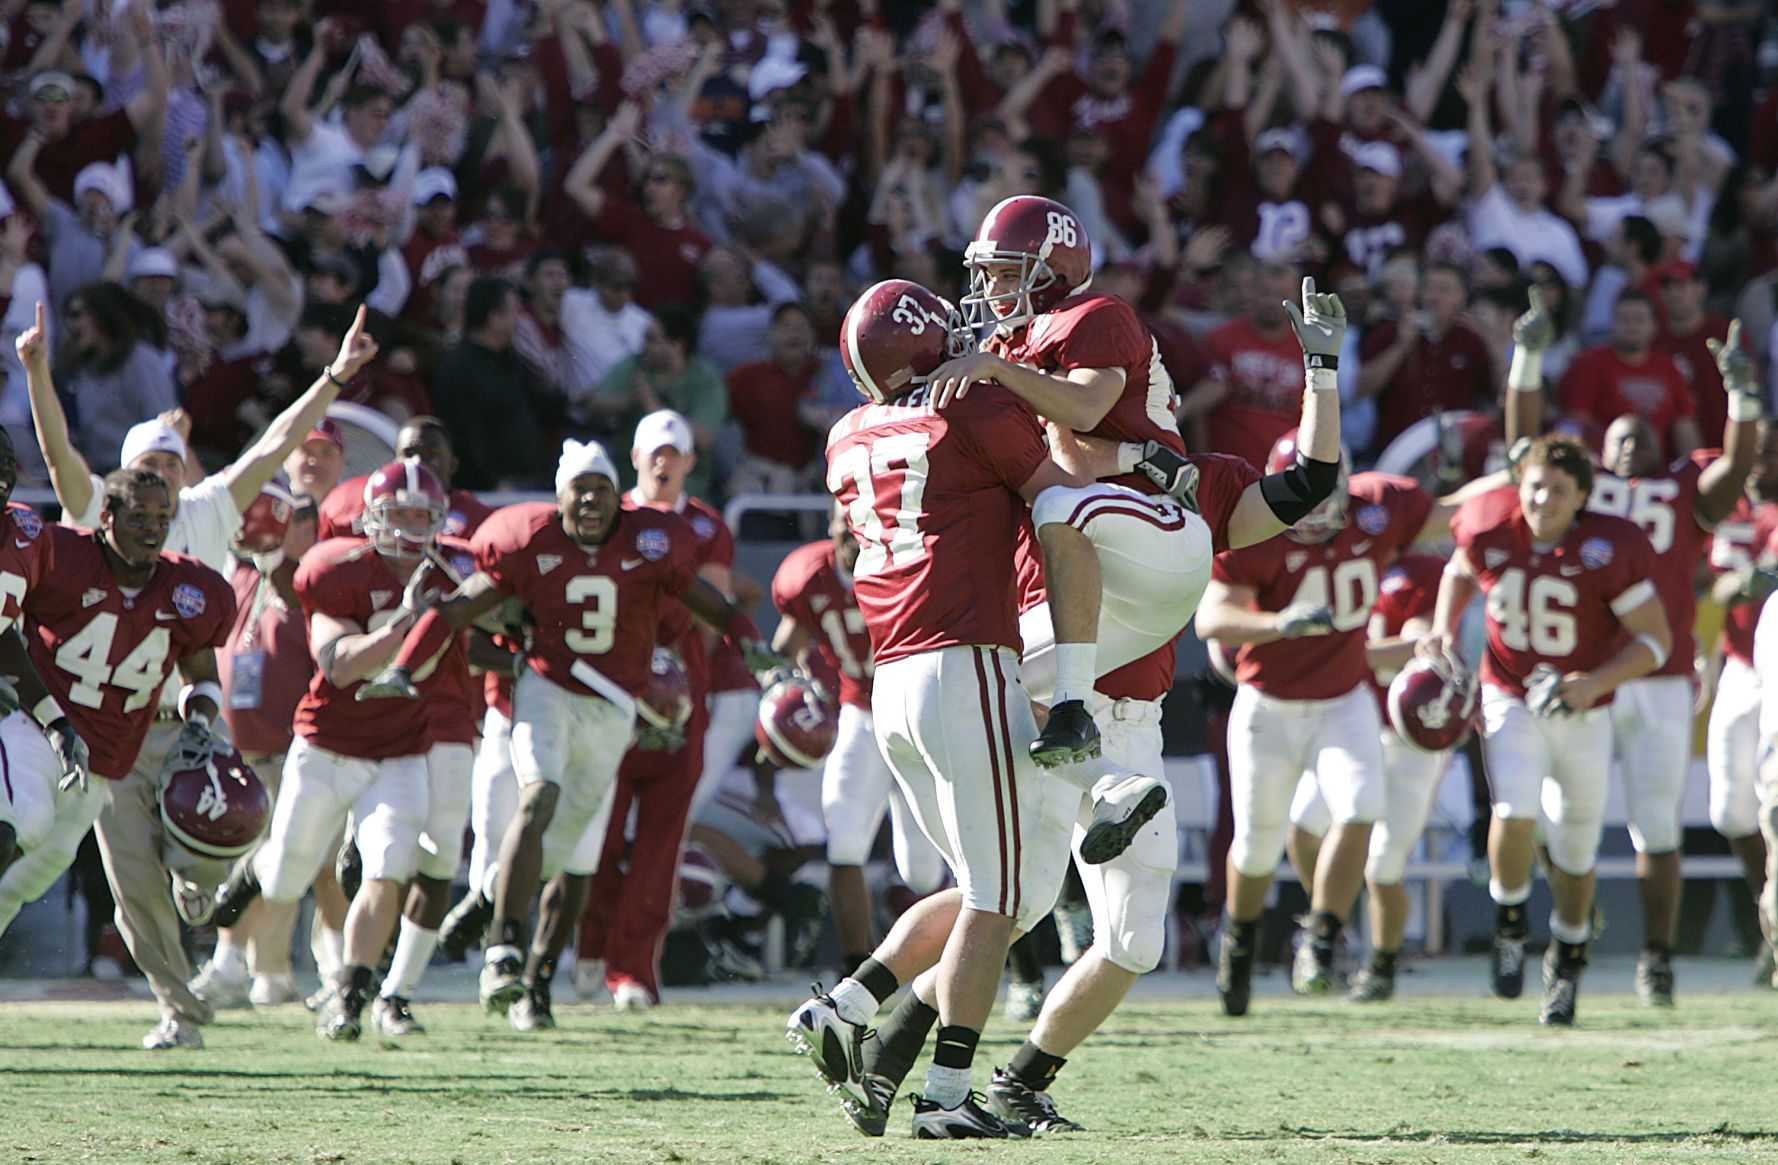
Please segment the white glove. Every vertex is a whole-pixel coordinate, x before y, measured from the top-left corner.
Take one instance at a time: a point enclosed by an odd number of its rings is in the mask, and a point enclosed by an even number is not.
[[[1728,416],[1731,420],[1739,422],[1757,420],[1762,410],[1757,361],[1741,344],[1741,320],[1731,320],[1726,341],[1720,342],[1712,338],[1705,342],[1715,361],[1729,400]]]
[[[1549,718],[1569,715],[1572,711],[1555,691],[1562,680],[1562,673],[1549,663],[1540,663],[1533,670],[1526,682],[1526,705],[1533,715],[1539,718]]]
[[[1517,317],[1512,326],[1512,335],[1515,346],[1540,355],[1553,345],[1557,336],[1556,322],[1544,305],[1541,288],[1534,284],[1528,290],[1530,306],[1526,312]]]
[[[1286,639],[1329,634],[1333,628],[1333,618],[1331,610],[1325,605],[1309,603],[1297,603],[1288,606],[1277,613],[1276,631],[1281,637]]]
[[[1302,306],[1285,300],[1284,306],[1289,316],[1291,325],[1304,352],[1305,365],[1310,368],[1336,368],[1346,329],[1346,313],[1342,302],[1335,293],[1317,294],[1313,277],[1305,277],[1302,286]]]

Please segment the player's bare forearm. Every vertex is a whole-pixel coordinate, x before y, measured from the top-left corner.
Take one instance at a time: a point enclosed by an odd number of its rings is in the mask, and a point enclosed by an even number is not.
[[[1124,386],[1124,369],[1071,369],[1064,375],[1054,375],[1021,365],[989,352],[975,352],[949,361],[936,368],[929,379],[932,401],[939,409],[967,394],[971,385],[983,381],[995,382],[1021,398],[1046,419],[1081,433],[1094,429],[1115,404]]]
[[[1280,638],[1277,613],[1251,609],[1250,604],[1255,601],[1256,593],[1252,588],[1236,588],[1212,581],[1195,615],[1194,628],[1199,638],[1206,640],[1215,639],[1229,647],[1272,642]]]
[[[315,653],[324,676],[337,688],[344,688],[371,677],[392,660],[414,625],[413,616],[404,615],[374,631],[345,634],[324,643]]]
[[[1462,617],[1480,589],[1477,580],[1467,571],[1467,563],[1460,561],[1460,551],[1445,568],[1435,606],[1430,636],[1450,642],[1455,642]]]
[[[812,635],[809,629],[790,616],[782,614],[775,630],[772,642],[773,649],[800,662],[805,652],[811,647]]]

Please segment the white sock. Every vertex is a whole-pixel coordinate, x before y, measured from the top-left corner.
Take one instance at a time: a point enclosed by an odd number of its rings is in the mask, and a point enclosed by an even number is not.
[[[1581,945],[1589,941],[1592,933],[1590,921],[1570,925],[1563,920],[1556,911],[1552,910],[1549,920],[1549,927],[1552,937],[1562,942],[1574,945]]]
[[[244,946],[235,941],[229,931],[219,931],[217,942],[210,963],[213,970],[218,974],[230,979],[245,979],[248,970],[246,962]]]
[[[318,948],[313,952],[317,959],[317,969],[324,978],[330,978],[336,976],[343,966],[344,952],[344,932],[321,926],[318,931]]]
[[[1070,700],[1085,700],[1090,710],[1094,685],[1096,648],[1096,643],[1059,643],[1055,645],[1056,663],[1056,676],[1051,704],[1055,705]]]
[[[868,1024],[879,1010],[880,1002],[858,981],[849,977],[841,980],[830,993],[840,1017],[848,1022],[862,1026]]]
[[[404,916],[400,920],[399,935],[390,970],[385,979],[381,994],[386,997],[410,998],[425,970],[440,939],[437,929],[425,929]]]
[[[972,1069],[941,1067],[935,1063],[929,1067],[924,1094],[925,1098],[947,1109],[956,1108],[968,1098],[972,1082]]]
[[[1531,893],[1531,884],[1527,883],[1520,887],[1509,889],[1497,879],[1491,879],[1489,885],[1490,898],[1499,906],[1517,906],[1527,901]]]

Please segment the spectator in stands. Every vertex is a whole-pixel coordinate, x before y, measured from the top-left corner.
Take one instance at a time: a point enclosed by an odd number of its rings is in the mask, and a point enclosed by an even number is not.
[[[1496,168],[1494,156],[1495,144],[1488,113],[1491,73],[1473,63],[1458,74],[1457,85],[1469,107],[1467,161],[1472,202],[1467,220],[1472,240],[1477,250],[1498,246],[1511,250],[1522,266],[1538,259],[1547,260],[1576,286],[1586,284],[1590,272],[1574,228],[1543,205],[1550,191],[1543,161],[1535,155],[1521,152],[1509,158],[1503,173]]]
[[[1613,312],[1618,298],[1626,289],[1647,289],[1654,267],[1661,262],[1662,244],[1660,235],[1652,222],[1640,215],[1629,215],[1622,219],[1607,241],[1604,253],[1605,260],[1595,275],[1586,297],[1580,328],[1581,340],[1593,346],[1605,342],[1611,333]]]
[[[777,304],[796,298],[796,287],[772,300],[765,300],[752,278],[748,257],[735,247],[720,245],[710,248],[699,264],[698,276],[703,298],[696,351],[726,375],[737,366],[765,359],[770,353],[768,331]]]
[[[1482,339],[1460,319],[1469,302],[1466,273],[1454,263],[1429,263],[1420,280],[1417,309],[1404,320],[1392,319],[1365,333],[1356,392],[1379,402],[1374,447],[1381,449],[1413,423],[1435,413],[1452,410],[1493,409],[1497,403],[1496,387],[1505,371],[1496,367]]]
[[[319,23],[314,45],[280,100],[290,156],[290,168],[283,201],[285,210],[302,211],[322,191],[345,193],[353,189],[356,177],[354,168],[365,161],[367,153],[386,139],[394,111],[394,99],[380,86],[360,80],[350,84],[339,101],[343,114],[337,122],[318,116],[325,104],[311,108],[310,101],[319,76],[328,59],[329,42],[338,32],[339,18],[330,16]]]
[[[718,434],[729,417],[727,392],[722,375],[696,351],[697,318],[685,308],[669,307],[655,311],[645,332],[641,351],[620,361],[583,405],[596,430],[615,442],[628,441],[641,417],[661,409],[671,409],[685,416],[691,425],[699,461],[687,477],[687,489],[696,497],[713,503],[717,496],[715,454]],[[625,488],[634,481],[626,476]]]
[[[1188,443],[1191,448],[1235,454],[1262,471],[1275,440],[1297,424],[1301,410],[1302,350],[1291,330],[1283,304],[1293,293],[1300,293],[1298,269],[1288,262],[1276,260],[1259,264],[1256,291],[1249,312],[1218,327],[1206,337],[1204,348],[1210,372],[1183,395],[1177,414],[1182,425],[1189,424]]]
[[[1645,419],[1663,443],[1665,462],[1690,453],[1702,445],[1689,385],[1669,354],[1654,346],[1658,326],[1654,304],[1646,294],[1634,289],[1623,292],[1614,310],[1610,344],[1581,351],[1573,360],[1558,389],[1562,406],[1570,416],[1603,427],[1620,416],[1633,413]]]
[[[428,167],[415,177],[412,197],[415,208],[415,230],[401,250],[413,287],[403,311],[403,317],[423,326],[436,326],[437,320],[432,301],[434,284],[446,270],[469,262],[456,222],[458,187],[452,172],[441,167]]]
[[[574,377],[563,321],[563,299],[574,281],[568,258],[561,252],[548,247],[531,252],[524,264],[523,304],[513,339],[514,347],[539,383],[553,393],[564,395]]]
[[[93,162],[84,167],[74,180],[74,205],[52,196],[35,170],[41,141],[29,134],[11,158],[6,171],[9,186],[19,203],[39,221],[48,250],[47,260],[53,317],[58,320],[67,296],[77,287],[103,279],[109,263],[119,269],[141,244],[129,229],[120,229],[120,219],[130,211],[134,199],[125,170],[109,162]]]
[[[464,337],[450,349],[433,378],[432,393],[433,412],[448,426],[461,463],[454,480],[459,487],[472,490],[547,488],[553,463],[552,449],[546,444],[538,409],[546,394],[512,345],[520,314],[519,291],[503,278],[482,276],[468,288],[464,312]]]
[[[562,296],[561,323],[571,373],[563,386],[572,420],[577,424],[589,423],[581,403],[595,391],[622,359],[640,352],[652,317],[633,301],[638,278],[635,262],[629,251],[617,246],[598,246],[589,250],[586,264],[591,288],[570,287]]]
[[[1711,340],[1726,344],[1730,320],[1705,313],[1705,283],[1699,270],[1690,262],[1682,258],[1667,261],[1656,273],[1665,313],[1657,345],[1671,356],[1688,385],[1695,410],[1701,445],[1721,448],[1727,419],[1727,399],[1718,365],[1707,344]]]
[[[818,370],[813,325],[806,309],[798,302],[786,302],[773,311],[768,336],[771,353],[767,359],[737,367],[727,377],[729,413],[739,422],[744,447],[739,463],[728,477],[728,492],[791,493],[818,487],[821,441],[833,419],[821,405],[814,381]]]
[[[102,474],[117,467],[123,437],[131,427],[178,406],[174,384],[162,353],[166,340],[166,327],[158,312],[115,283],[103,282],[83,286],[71,293],[64,311],[65,331],[56,354],[54,378],[75,419],[70,440],[94,471]]]
[[[317,507],[344,477],[346,467],[344,435],[338,421],[324,416],[315,427],[285,459],[283,467],[294,494],[311,499]]]

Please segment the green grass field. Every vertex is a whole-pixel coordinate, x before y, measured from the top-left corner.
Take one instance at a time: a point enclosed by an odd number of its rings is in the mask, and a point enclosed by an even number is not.
[[[1680,1009],[1657,1013],[1637,1008],[1618,977],[1582,993],[1581,1028],[1540,1031],[1533,997],[1507,1003],[1413,981],[1386,1010],[1280,996],[1274,977],[1243,1021],[1222,1018],[1197,982],[1188,998],[1137,997],[1074,1057],[1054,1091],[1059,1107],[1092,1131],[1030,1143],[945,1145],[909,1140],[903,1100],[883,1141],[859,1137],[782,1034],[794,986],[719,1006],[681,1003],[642,1015],[566,1003],[556,1032],[523,1037],[465,1002],[416,1005],[431,1033],[392,1044],[369,1034],[356,1046],[320,1042],[302,1009],[227,1014],[208,1030],[206,1051],[145,1054],[135,1044],[155,1019],[153,1003],[6,1001],[0,1048],[0,1162],[258,1163],[825,1162],[976,1162],[991,1156],[1055,1163],[1189,1162],[1778,1161],[1778,996],[1741,989],[1683,995]],[[977,1081],[1015,1048],[1023,1033],[995,1020],[983,1044]]]

